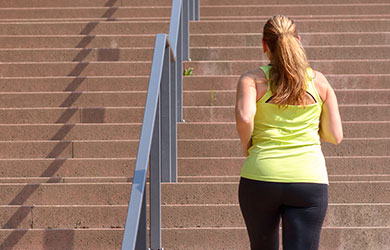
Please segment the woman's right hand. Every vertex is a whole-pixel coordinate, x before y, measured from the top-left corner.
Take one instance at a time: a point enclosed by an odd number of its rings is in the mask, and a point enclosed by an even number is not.
[[[245,144],[242,144],[242,146],[243,152],[245,157],[248,157],[249,155],[249,150],[252,145],[253,145],[252,142],[252,138],[250,138],[249,142]]]

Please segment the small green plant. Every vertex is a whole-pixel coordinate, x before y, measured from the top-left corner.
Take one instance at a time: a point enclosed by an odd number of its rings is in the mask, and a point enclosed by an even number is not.
[[[193,69],[195,68],[190,67],[186,69],[184,69],[183,75],[186,76],[191,76],[193,73]]]
[[[214,90],[211,90],[210,95],[210,106],[214,106],[214,101],[215,103],[216,98]]]

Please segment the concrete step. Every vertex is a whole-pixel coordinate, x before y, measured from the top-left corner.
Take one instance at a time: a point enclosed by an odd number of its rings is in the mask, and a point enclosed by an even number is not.
[[[390,20],[386,19],[360,19],[359,21],[353,20],[347,20],[341,19],[337,20],[333,19],[325,20],[318,19],[318,20],[313,19],[309,20],[297,20],[296,22],[299,32],[351,32],[385,32],[390,31],[388,24]],[[260,33],[265,23],[268,18],[260,21],[258,20],[228,20],[200,21],[191,23],[190,30],[191,34],[240,33],[245,30],[245,33]]]
[[[221,139],[217,140],[199,139],[191,139],[185,140],[183,139],[178,141],[178,155],[182,157],[238,157],[243,155],[240,149],[239,151],[241,145],[239,139]],[[322,148],[324,155],[329,156],[384,156],[388,155],[388,150],[390,147],[390,138],[366,138],[362,139],[354,138],[346,138],[339,146],[335,146],[328,143],[322,143]]]
[[[162,17],[147,17],[149,16],[143,17],[115,17],[109,16],[111,17],[91,17],[85,18],[81,17],[69,18],[52,18],[30,19],[4,19],[0,20],[0,21],[5,23],[8,22],[20,22],[31,23],[54,22],[70,22],[68,23],[77,22],[86,22],[84,21],[93,22],[102,22],[109,21],[107,22],[124,21],[138,21],[136,22],[154,21],[158,22],[163,21],[170,21],[170,16]],[[356,20],[360,18],[389,18],[389,16],[384,14],[380,15],[373,15],[351,16],[350,17],[340,16],[339,18],[343,19],[347,19],[349,20],[354,19]],[[327,19],[331,18],[327,15],[325,16],[320,16],[319,19]],[[107,11],[107,13],[111,14],[110,11],[114,12],[115,8],[114,6]],[[311,19],[308,15],[303,17],[298,17],[301,19]],[[209,20],[222,19],[219,17],[215,18],[209,18]],[[235,19],[233,16],[231,19]]]
[[[49,20],[59,20],[95,19],[99,18],[114,21],[123,18],[148,18],[152,20],[158,17],[169,18],[171,13],[171,6],[147,6],[139,7],[121,6],[105,7],[103,5],[100,7],[76,7],[78,6],[63,8],[65,7],[56,7],[32,8],[0,8],[1,21],[15,20],[20,21]],[[369,9],[367,12],[361,13],[372,14]],[[378,8],[378,10],[384,9],[382,5],[382,8]],[[364,7],[360,9],[364,11]]]
[[[146,92],[142,91],[117,91],[113,92],[21,92],[0,92],[0,108],[14,108],[23,107],[27,108],[38,107],[140,107],[145,106]],[[185,91],[183,94],[183,104],[186,106],[228,106],[235,105],[235,101],[236,91],[230,90],[228,91]],[[387,104],[390,97],[390,90],[386,89],[382,90],[336,90],[337,99],[339,104]]]
[[[169,21],[170,16],[164,16],[150,17],[146,12],[146,16],[136,17],[112,17],[117,15],[115,15],[108,17],[103,17],[107,15],[103,15],[102,17],[91,17],[85,18],[81,17],[69,18],[40,18],[8,19],[1,19],[0,21],[5,23],[8,22],[26,22],[30,23],[49,22],[86,22],[84,21],[93,22],[103,22],[107,21],[111,22],[116,21],[135,21],[139,22],[156,21]],[[318,15],[314,16],[310,15],[289,15],[294,21],[314,20],[327,20],[331,19],[344,20],[379,19],[390,19],[390,14],[379,14],[355,15],[341,14],[339,15]],[[249,21],[247,20],[256,21],[263,21],[267,20],[271,16],[207,16],[205,17],[201,17],[201,21],[215,21],[226,20]],[[115,6],[106,12],[110,14],[111,10],[115,9]]]
[[[0,64],[0,74],[7,77],[25,77],[68,76],[126,76],[149,75],[151,66],[151,62],[140,62],[126,61],[98,62],[30,62],[8,63],[4,63]]]
[[[115,249],[120,249],[123,235],[123,229],[95,229],[49,229],[45,230],[39,229],[19,230],[21,229],[8,230],[6,229],[0,230],[0,239],[3,243],[1,246],[5,249],[26,249],[33,244],[38,249],[94,249],[98,250]],[[218,242],[218,248],[229,250],[245,250],[249,244],[247,233],[245,228],[183,228],[185,229],[174,228],[174,229],[162,229],[162,246],[166,249],[179,250],[183,249],[196,250],[206,249],[210,246],[211,242]],[[361,249],[370,250],[374,250],[381,249],[388,250],[388,235],[390,231],[389,227],[362,227],[358,228],[340,227],[330,227],[323,229],[321,236],[320,250],[336,250],[340,249],[349,250]],[[186,241],[181,240],[185,237]]]
[[[67,178],[71,177],[76,178],[96,178],[110,176],[112,181],[114,177],[126,178],[133,175],[135,163],[135,158],[118,158],[114,159],[104,158],[59,158],[55,159],[51,158],[31,158],[29,159],[0,159],[0,164],[1,168],[0,175],[1,178]],[[341,177],[346,175],[359,180],[369,180],[379,175],[389,175],[390,173],[388,166],[390,162],[390,157],[386,156],[361,156],[339,157],[333,156],[331,157],[326,157],[326,161],[329,175],[333,176],[331,180],[352,180],[345,177]],[[178,175],[184,179],[187,177],[192,179],[196,176],[238,176],[245,159],[244,157],[178,157]]]
[[[152,61],[153,57],[153,49],[121,48],[78,48],[66,49],[63,48],[59,49],[0,49],[0,60],[10,62],[70,62],[93,61]]]
[[[248,249],[249,243],[246,229],[245,227],[237,228],[233,227],[227,228],[196,228],[195,227],[182,229],[176,228],[163,230],[163,246],[167,248],[176,250],[183,249],[188,249],[195,250],[206,249],[213,242],[219,249],[236,250],[241,250]],[[390,229],[387,227],[360,227],[356,228],[342,227],[329,227],[322,230],[319,250],[337,250],[341,249],[345,250],[364,249],[371,250],[384,249],[388,250],[389,241],[386,235],[389,233]],[[182,241],[183,238],[187,240]]]
[[[116,249],[121,249],[123,233],[123,229],[109,228],[111,229],[30,229],[26,230],[16,229],[4,229],[0,230],[0,248],[9,250],[13,249],[17,250],[30,249],[33,245],[35,250],[51,249],[55,250],[66,249],[78,249],[82,250],[93,249],[99,250]]]
[[[14,184],[33,184],[56,183],[76,184],[83,183],[81,184],[91,183],[125,183],[130,182],[131,184],[133,178],[132,173],[128,176],[113,176],[91,177],[64,177],[60,176],[48,177],[4,177],[0,178],[0,183],[7,184],[13,183]],[[343,180],[352,181],[362,181],[385,181],[390,180],[389,176],[379,175],[375,176],[361,176],[353,178],[344,178],[340,177],[334,178],[338,181],[345,181]],[[215,178],[221,182],[225,180],[231,181],[235,181],[238,177],[238,176],[233,179],[233,177],[227,178]],[[185,178],[179,181],[185,182],[184,181],[192,182],[193,178]],[[198,179],[195,180],[199,181]]]
[[[235,121],[234,114],[234,106],[218,106],[210,107],[202,106],[203,107],[196,106],[189,107],[185,107],[183,112],[185,121],[190,122],[231,122]],[[339,108],[341,115],[343,121],[380,121],[387,120],[390,115],[389,105],[339,105]],[[4,119],[0,119],[1,122]],[[0,116],[1,118],[1,111]]]
[[[377,60],[313,60],[309,61],[311,67],[325,74],[387,74],[390,67],[390,59],[379,59]],[[265,61],[246,61],[242,60],[238,61],[216,61],[202,61],[184,62],[184,68],[193,68],[193,75],[239,75],[243,73],[254,69],[269,62]]]
[[[308,60],[343,60],[366,59],[388,59],[388,54],[390,54],[390,46],[378,46],[368,45],[366,46],[327,46],[329,47],[321,46],[306,46],[305,49]],[[244,47],[192,47],[190,52],[191,54],[191,59],[195,61],[216,60],[268,60],[268,58],[259,46],[251,47],[246,46]],[[146,59],[150,57],[150,55],[144,57],[138,56]],[[13,56],[8,53],[9,57],[13,59]]]
[[[6,141],[29,140],[106,140],[104,139],[113,140],[138,140],[142,124],[138,123],[129,123],[127,124],[37,124],[15,125],[0,125],[0,140]]]
[[[136,157],[138,146],[138,140],[111,140],[77,141],[61,140],[59,141],[36,141],[0,142],[0,146],[3,143],[3,147],[0,151],[0,158],[76,158],[123,158]]]
[[[1,173],[1,177],[41,177],[39,178],[49,177],[53,178],[66,176],[78,178],[83,177],[101,177],[110,176],[115,177],[132,176],[133,174],[135,163],[135,158],[125,158],[117,159],[97,158],[93,159],[79,158],[59,158],[55,159],[45,158],[37,159],[0,159]]]
[[[144,108],[117,108],[82,108],[71,107],[67,108],[30,108],[0,109],[0,124],[26,124],[33,123],[31,124],[54,123],[102,123],[106,122],[113,123],[141,123],[144,111]]]
[[[374,45],[384,45],[388,44],[390,33],[388,32],[315,32],[311,33],[299,32],[303,46],[331,46],[337,45],[341,46]],[[213,34],[191,34],[190,38],[191,46],[196,47],[217,47],[252,46],[261,46],[260,42],[262,38],[261,29],[253,33],[236,33],[232,34],[228,32],[227,33]],[[146,39],[145,37],[141,36],[137,39],[141,40],[136,44],[140,46],[145,46],[147,45],[141,45],[142,41]],[[3,44],[2,39],[0,36],[0,44]],[[18,45],[21,46],[28,46],[26,45]],[[15,41],[19,40],[19,38]]]
[[[155,38],[155,34],[135,35],[130,34],[102,35],[97,35],[5,35],[0,35],[0,48],[112,48],[135,47],[154,47]],[[306,33],[300,32],[302,44],[305,46],[322,46],[337,45],[341,46],[376,45],[387,45],[390,38],[390,32],[322,32]],[[223,47],[246,46],[260,46],[261,36],[258,31],[254,33],[216,34],[190,34],[190,43],[191,47]]]
[[[62,48],[58,49],[46,49],[0,49],[0,60],[4,62],[65,62],[70,61],[74,62],[85,61],[152,61],[154,48],[95,48],[81,49],[73,48],[66,49]],[[305,49],[307,53],[307,57],[311,60],[342,60],[346,59],[350,60],[357,59],[387,59],[390,52],[390,46],[379,46],[367,45],[365,46],[331,46],[327,47],[321,46],[307,46]],[[190,48],[191,60],[267,60],[267,57],[258,46],[254,47],[194,47]]]
[[[74,107],[140,107],[145,105],[146,91],[140,91],[122,92],[117,91],[115,92],[60,92],[52,93],[54,92],[38,93],[16,93],[0,94],[0,107]]]
[[[355,15],[341,14],[339,15],[314,15],[316,16],[308,15],[290,15],[289,17],[295,21],[316,20],[316,21],[321,20],[328,20],[332,19],[343,20],[350,20],[373,19],[390,19],[390,14],[382,14],[376,15],[372,14],[364,15]],[[265,15],[257,16],[238,16],[235,15],[231,16],[208,16],[200,18],[203,21],[213,21],[228,20],[247,21],[249,20],[254,21],[263,21],[267,20],[272,16],[263,16]],[[138,18],[135,20],[143,21],[147,21],[147,17],[143,18]],[[126,18],[122,18],[118,20],[132,21],[133,19]],[[152,20],[166,20],[162,16]],[[56,21],[59,19],[50,19],[47,21]],[[7,19],[6,21],[15,21],[15,19]],[[37,21],[33,19],[27,20],[32,22]],[[99,19],[97,20],[107,21],[107,19]]]
[[[10,3],[5,0],[0,1],[0,7],[13,8],[36,7],[92,7],[115,6],[154,6],[156,5],[155,1],[151,0],[120,0],[96,0],[98,1],[90,0],[82,0],[76,3],[70,2],[64,2],[60,0],[47,1],[32,0],[34,1],[21,0],[16,3]],[[213,5],[259,5],[259,1],[253,0],[248,0],[237,2],[233,2],[230,0],[203,0],[200,6]],[[340,4],[340,2],[335,0],[326,0],[320,3],[324,4],[328,4],[347,5],[345,4],[364,5],[373,4],[377,3],[388,4],[387,0],[377,0],[370,2],[367,0],[349,0],[343,4]],[[311,0],[299,0],[294,2],[294,5],[319,5],[317,1]],[[168,0],[162,0],[157,3],[161,6],[171,6],[172,2]],[[275,2],[271,0],[263,0],[261,3],[265,5],[275,5]],[[282,5],[291,4],[291,2],[287,0],[278,1],[278,5]]]
[[[78,77],[6,77],[0,78],[0,92],[51,92],[74,91],[147,91],[149,76],[115,76],[105,77],[82,76]],[[367,75],[358,74],[356,75],[325,75],[334,89],[369,89],[373,90],[378,89],[390,89],[390,75],[384,74],[365,74]],[[183,87],[185,91],[195,90],[193,91],[206,90],[213,91],[224,90],[236,90],[239,75],[213,76],[200,76],[194,75],[185,77],[183,83]]]
[[[123,229],[95,229],[34,229],[24,230],[18,229],[8,230],[6,229],[0,230],[0,240],[4,249],[26,249],[32,245],[36,246],[39,249],[80,249],[84,250],[89,249],[103,250],[112,249],[120,249],[123,235]],[[234,250],[245,250],[249,244],[247,233],[245,228],[185,228],[183,229],[175,228],[173,229],[163,229],[162,234],[162,246],[166,249],[179,250],[183,249],[196,250],[206,249],[210,246],[211,242],[218,242],[219,249]],[[381,249],[388,250],[388,235],[390,231],[389,227],[363,227],[359,228],[339,227],[330,227],[323,229],[321,236],[320,250],[336,250],[340,249],[349,250],[361,249],[370,250],[374,250]],[[185,237],[186,241],[181,240]]]
[[[63,77],[13,77],[9,78],[6,77],[0,78],[0,90],[3,92],[50,92],[73,91],[147,91],[148,86],[149,76],[144,76],[140,77],[136,76],[102,76],[98,77],[88,76],[67,76]]]
[[[154,48],[113,48],[63,49],[48,49],[0,49],[0,60],[4,62],[55,62],[70,61],[74,62],[85,61],[152,61]],[[386,55],[390,53],[390,46],[373,46],[368,45],[364,46],[331,46],[327,47],[319,46],[307,46],[305,49],[307,53],[307,57],[312,60],[336,60],[371,59],[387,59]],[[267,60],[266,56],[259,47],[250,47],[191,47],[191,60]]]
[[[0,125],[0,141],[48,140],[134,140],[139,139],[139,135],[141,130],[141,123],[121,123],[117,124],[113,123],[107,123],[105,124],[19,124]],[[178,126],[178,139],[229,139],[238,138],[235,122],[228,123],[180,123]],[[390,137],[390,121],[384,121],[382,122],[344,122],[343,125],[344,138],[377,138]]]
[[[77,184],[80,183],[86,184],[87,183],[121,183],[132,182],[132,173],[128,176],[111,176],[93,177],[89,176],[79,177],[65,177],[61,176],[43,177],[0,177],[0,183],[7,184],[34,184],[57,183]],[[240,178],[239,174],[234,176],[178,176],[177,182],[190,183],[214,183],[239,182]],[[349,181],[347,182],[363,181],[367,182],[371,181],[390,181],[390,174],[375,174],[371,175],[329,175],[329,182],[342,182]]]
[[[188,176],[239,176],[241,168],[245,161],[245,157],[183,157],[179,158],[179,163],[178,174],[183,177]],[[390,156],[345,156],[341,157],[335,156],[329,156],[325,159],[329,175],[361,175],[390,174],[390,171],[388,167],[390,160]],[[18,172],[22,173],[23,170]]]
[[[250,17],[263,18],[267,18],[282,13],[293,18],[301,18],[306,16],[309,18],[316,18],[324,16],[342,17],[347,18],[370,16],[390,13],[390,5],[373,4],[369,5],[309,5],[305,6],[295,5],[280,6],[274,5],[258,5],[247,6],[243,5],[235,6],[230,5],[226,6],[203,6],[203,3],[200,8],[201,20],[214,17],[222,17],[226,18],[235,17],[242,17],[246,18]],[[160,17],[170,18],[170,6],[148,6],[138,7],[119,6],[109,7],[75,7],[68,8],[59,7],[55,8],[0,8],[1,20],[9,20],[15,19],[21,21],[27,20],[54,19],[103,18],[112,18],[116,20],[123,18],[138,18],[145,17],[153,19]]]
[[[15,3],[11,3],[5,0],[1,0],[0,7],[7,8],[24,8],[29,7],[27,8],[56,7],[108,7],[115,6],[119,7],[124,6],[156,6],[156,2],[152,0],[142,0],[144,1],[136,0],[81,0],[76,3],[72,2],[66,2],[59,0],[48,1],[36,0],[29,1],[27,0],[22,0]],[[159,0],[159,6],[171,6],[172,2],[169,0]],[[375,0],[379,2],[382,0]],[[360,0],[353,0],[358,1]]]
[[[97,61],[93,62],[30,62],[4,63],[0,64],[0,73],[5,77],[45,77],[68,76],[147,76],[150,72],[151,62],[132,62],[134,61],[100,62]],[[327,74],[387,74],[390,67],[390,60],[386,59],[380,59],[378,60],[313,60],[309,62],[313,68]],[[184,68],[193,67],[193,75],[239,75],[260,66],[268,63],[268,61],[197,61],[195,62],[184,62]]]
[[[124,228],[127,209],[127,205],[97,206],[45,206],[41,205],[33,206],[14,206],[0,206],[2,229],[40,229],[63,228]],[[199,228],[218,227],[245,227],[242,217],[240,209],[238,205],[210,205],[206,206],[196,205],[187,206],[179,205],[166,205],[162,207],[162,228],[188,228],[195,227]],[[390,220],[387,215],[390,211],[390,204],[373,204],[329,204],[326,218],[324,223],[324,227],[377,227],[383,226],[390,227]],[[22,214],[27,215],[22,220],[13,216],[15,214]]]
[[[52,22],[0,22],[0,35],[95,35],[102,34],[106,35],[137,34],[145,34],[168,33],[169,27],[169,20],[164,21],[84,21],[72,22],[68,21]]]
[[[93,182],[94,177],[76,178],[59,177],[47,178],[39,178],[35,177],[29,178],[20,178],[7,177],[3,178],[0,178],[0,183],[48,183],[52,182],[75,183],[79,183],[85,180],[85,183]],[[372,175],[328,175],[330,182],[343,182],[347,181],[351,182],[358,181],[390,181],[390,174],[374,174]],[[236,175],[232,176],[178,176],[178,182],[193,182],[206,183],[208,182],[213,183],[217,182],[221,183],[232,182],[239,182],[240,178],[240,175]],[[124,177],[107,177],[107,181],[101,181],[104,182],[124,182],[128,180]],[[96,178],[96,183],[102,178]]]
[[[233,1],[229,0],[204,0],[201,5],[258,5],[260,1],[252,0],[246,0],[238,2]],[[368,3],[384,3],[384,4],[388,3],[388,2],[381,0],[376,0],[372,2],[368,2],[367,0],[349,0],[342,2],[345,4],[356,4],[356,5],[360,4],[365,5]],[[316,5],[320,4],[316,1],[310,0],[296,0],[298,1],[294,1],[293,5]],[[321,6],[321,4],[332,4],[343,5],[339,2],[334,0],[326,0],[322,2],[319,6]],[[291,1],[286,0],[282,0],[277,3],[277,5],[292,5]],[[265,5],[275,5],[275,2],[271,0],[262,0],[261,3]]]
[[[326,77],[334,89],[340,89],[386,89],[390,88],[390,75],[385,74],[381,75],[369,74],[364,75],[360,74],[356,75],[333,75],[325,74]],[[208,76],[194,75],[192,76],[185,77],[183,82],[185,90],[215,90],[236,90],[238,80],[240,76],[238,75],[230,75]],[[19,82],[15,80],[15,85]],[[7,81],[3,84],[7,84]]]
[[[390,10],[390,5],[370,4],[372,5],[329,5],[325,4],[315,5],[308,5],[304,6],[300,5],[294,5],[293,3],[289,3],[289,5],[265,5],[259,2],[258,5],[245,5],[245,4],[236,6],[232,5],[222,6],[203,6],[202,2],[200,11],[201,15],[201,20],[208,17],[212,17],[216,16],[221,17],[230,17],[234,16],[241,17],[263,17],[268,18],[281,13],[286,16],[295,17],[307,15],[313,18],[324,15],[342,15],[346,16],[353,15],[388,14]]]
[[[236,126],[235,122],[219,123],[188,123],[179,124],[178,131],[178,135],[180,139],[227,139],[238,138]],[[342,122],[344,138],[361,138],[390,137],[390,121],[386,121],[382,122]],[[2,137],[5,139],[8,138],[17,138],[16,136],[30,127],[22,127],[18,126],[17,129],[12,129],[15,130],[20,129],[23,131],[15,132],[15,137],[9,137],[11,134],[11,129],[6,124],[4,129],[7,132],[0,133],[8,137]],[[25,132],[29,134],[42,134],[39,132]],[[1,126],[0,130],[3,130]]]
[[[0,19],[1,22],[27,22],[31,23],[38,22],[81,22],[86,21],[90,22],[119,21],[169,21],[170,9],[167,7],[158,6],[157,8],[165,8],[165,11],[155,12],[151,15],[147,10],[150,6],[146,7],[140,7],[136,10],[132,9],[133,10],[128,12],[137,11],[138,13],[132,17],[129,13],[123,14],[124,12],[118,14],[119,10],[124,10],[116,7],[112,7],[100,12],[92,12],[85,11],[87,17],[82,17],[82,12],[78,7],[76,12],[78,13],[76,17],[67,18],[65,13],[59,13],[58,16],[66,16],[64,17],[56,17],[46,13],[42,13],[41,8],[38,14],[36,10],[32,17]],[[305,15],[289,15],[294,21],[313,20],[327,20],[331,19],[346,20],[375,19],[390,19],[390,14],[361,14],[351,15],[347,14],[329,15],[314,15],[307,14]],[[265,15],[260,16],[256,15],[250,15],[252,13],[247,13],[248,15],[239,16],[235,15],[228,16],[224,15],[201,16],[201,21],[230,20],[236,20],[240,21],[244,20],[261,21],[266,20],[271,16]],[[25,13],[5,13],[5,16],[20,16]],[[31,11],[31,9],[24,8],[19,10],[25,10],[21,12]],[[44,9],[48,11],[52,9]],[[53,12],[57,12],[55,8]],[[40,13],[42,16],[38,17]]]
[[[2,196],[1,205],[110,205],[128,205],[131,183],[44,183],[30,184],[0,183]],[[204,183],[196,182],[183,182],[172,184],[162,184],[162,205],[195,204],[238,204],[238,182],[221,183],[215,182],[208,182]],[[329,203],[389,203],[389,181],[341,181],[339,182],[331,182],[329,186]],[[204,196],[205,193],[213,195]],[[57,195],[60,193],[64,195]]]
[[[60,176],[50,177],[0,177],[0,183],[5,184],[34,184],[57,183],[76,184],[83,183],[81,184],[92,183],[123,183],[132,182],[132,175],[128,176],[115,176],[93,177],[64,177]],[[237,175],[235,176],[178,176],[178,182],[187,183],[215,183],[238,182],[241,176]],[[346,181],[351,182],[362,181],[366,182],[379,181],[390,181],[390,175],[382,174],[376,174],[372,175],[329,175],[329,182],[344,182]]]
[[[0,48],[84,48],[110,48],[133,47],[154,47],[155,41],[155,34],[145,35],[120,34],[114,35],[104,35],[98,34],[100,35],[15,35],[0,35]]]
[[[9,158],[124,158],[135,157],[138,149],[138,140],[90,140],[86,141],[70,140],[52,141],[1,141],[0,158],[6,159]],[[239,139],[180,139],[178,142],[178,157],[238,157],[242,156]],[[388,155],[388,149],[390,146],[390,138],[346,138],[340,145],[336,146],[323,142],[322,149],[326,156],[384,156]]]
[[[172,185],[165,185],[162,196],[163,204],[238,204],[237,195],[238,182],[234,182],[232,183],[180,183]],[[342,182],[331,182],[329,188],[329,197],[330,203],[385,203],[389,202],[388,192],[389,192],[388,182],[375,181],[367,182],[361,181],[349,182],[346,181]],[[211,194],[205,197],[204,193]],[[170,192],[175,192],[175,196],[174,194]]]
[[[101,108],[97,107],[83,108],[69,107],[67,108],[4,108],[0,109],[0,124],[30,124],[69,123],[73,124],[76,123],[141,123],[144,111],[142,107],[107,107]],[[183,108],[184,119],[188,122],[234,122],[234,106],[188,106]],[[390,114],[389,105],[340,105],[339,107],[343,121],[386,121]]]
[[[0,23],[0,35],[69,35],[122,34],[146,34],[167,33],[169,21],[112,21],[68,22],[4,22]],[[390,19],[381,19],[347,20],[343,19],[337,20],[332,19],[328,20],[297,20],[297,26],[300,32],[386,32],[390,31],[389,23]],[[190,28],[190,34],[196,34],[234,33],[239,33],[244,30],[248,33],[259,33],[267,19],[260,21],[245,20],[241,21],[236,20],[214,21],[200,21],[191,23]]]

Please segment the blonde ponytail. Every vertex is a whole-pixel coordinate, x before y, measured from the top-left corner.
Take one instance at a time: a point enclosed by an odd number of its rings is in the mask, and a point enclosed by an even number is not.
[[[263,39],[271,51],[271,60],[272,68],[270,72],[271,88],[273,95],[272,102],[280,106],[297,105],[305,105],[307,70],[309,66],[304,50],[301,44],[296,30],[295,23],[290,19],[284,16],[275,16],[268,20],[264,27]]]

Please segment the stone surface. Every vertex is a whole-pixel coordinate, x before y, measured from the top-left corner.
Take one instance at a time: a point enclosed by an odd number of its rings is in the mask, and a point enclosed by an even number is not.
[[[32,249],[37,250],[74,249],[103,250],[120,249],[134,168],[155,37],[155,33],[168,32],[171,0],[152,1],[148,0],[81,0],[77,2],[54,0],[0,0],[0,172],[0,249]],[[194,67],[193,76],[184,77],[184,123],[178,124],[178,183],[162,184],[163,248],[169,250],[247,249],[248,242],[237,199],[240,168],[245,160],[241,153],[234,121],[235,91],[240,74],[266,63],[260,47],[262,25],[267,18],[276,13],[283,13],[295,19],[312,67],[324,73],[336,91],[342,116],[345,139],[338,147],[323,142],[330,182],[329,191],[330,204],[322,233],[320,250],[389,250],[389,184],[390,180],[389,133],[389,51],[390,31],[389,4],[387,0],[349,0],[344,3],[334,0],[315,1],[311,0],[281,1],[265,0],[201,0],[201,21],[190,23],[191,62],[185,63],[184,68]]]

